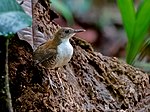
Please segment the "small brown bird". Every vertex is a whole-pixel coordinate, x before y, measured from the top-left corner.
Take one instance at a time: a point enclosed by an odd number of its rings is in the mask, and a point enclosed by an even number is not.
[[[38,47],[35,51],[33,55],[33,58],[36,62],[36,64],[39,63],[43,66],[48,69],[53,69],[64,66],[65,65],[69,62],[73,54],[73,48],[69,41],[69,39],[75,35],[75,34],[80,32],[84,32],[86,30],[80,29],[74,29],[67,27],[62,27],[53,35],[53,39],[51,40],[49,40],[43,44]]]

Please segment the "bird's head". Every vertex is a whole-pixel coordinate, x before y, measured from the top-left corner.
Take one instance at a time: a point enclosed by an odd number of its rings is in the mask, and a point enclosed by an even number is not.
[[[77,33],[86,31],[83,29],[74,29],[67,27],[62,27],[56,32],[55,36],[61,40],[63,41],[68,40],[76,34]]]

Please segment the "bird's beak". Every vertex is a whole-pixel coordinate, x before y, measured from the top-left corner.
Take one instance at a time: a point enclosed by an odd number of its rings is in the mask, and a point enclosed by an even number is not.
[[[74,32],[75,33],[83,32],[87,30],[81,29],[75,29]]]

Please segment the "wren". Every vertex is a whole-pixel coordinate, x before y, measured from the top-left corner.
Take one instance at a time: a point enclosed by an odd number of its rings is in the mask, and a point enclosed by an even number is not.
[[[57,32],[53,34],[53,39],[46,42],[42,44],[34,51],[33,56],[34,61],[35,59],[36,64],[40,64],[46,68],[47,69],[53,69],[61,67],[67,64],[70,60],[73,54],[73,48],[69,41],[69,39],[75,35],[77,33],[86,31],[83,29],[74,29],[67,27],[61,27]],[[61,81],[58,74],[58,77],[61,83]],[[50,79],[49,77],[50,82],[53,82]]]

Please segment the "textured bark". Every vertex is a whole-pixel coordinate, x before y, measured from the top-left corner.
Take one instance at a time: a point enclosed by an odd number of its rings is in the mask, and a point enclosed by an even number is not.
[[[44,69],[39,66],[33,66],[32,57],[32,51],[29,44],[24,41],[15,38],[11,41],[9,53],[11,54],[9,57],[10,62],[9,63],[11,78],[11,90],[13,101],[13,106],[16,112],[29,111],[35,111],[39,112],[48,111],[71,111],[75,112],[88,111],[86,112],[97,111],[103,112],[110,111],[118,111],[122,109],[131,111],[132,110],[138,111],[148,112],[150,108],[150,99],[149,92],[150,94],[149,85],[149,79],[147,74],[143,72],[138,69],[126,64],[126,63],[120,61],[116,58],[112,58],[104,56],[99,53],[94,52],[91,48],[89,44],[77,38],[73,38],[71,42],[74,47],[74,53],[73,57],[67,66],[62,68],[57,71],[51,69],[50,74],[51,79],[58,88],[47,88],[42,82],[42,77],[49,74],[43,74]],[[58,72],[62,81],[65,90],[63,95],[60,87],[60,83],[57,76],[56,77],[56,72]]]
[[[93,51],[92,47],[86,42],[76,37],[72,38],[71,43],[74,48],[74,53],[72,58],[68,65],[63,67],[58,70],[51,70],[47,75],[43,67],[37,65],[35,66],[32,59],[32,55],[33,51],[30,45],[26,41],[20,40],[17,36],[11,40],[9,47],[9,64],[11,84],[11,89],[14,111],[17,112],[33,111],[36,112],[55,112],[59,111],[70,112],[112,112],[124,110],[128,111],[143,112],[150,112],[150,87],[148,74],[145,73],[140,70],[129,65],[124,62],[120,61],[116,58],[107,57],[99,53]],[[43,80],[43,77],[47,77],[45,76],[50,75],[50,77],[56,87],[48,88],[48,79]],[[57,29],[56,25],[54,23],[50,23],[48,26],[49,31],[53,31]],[[64,88],[64,91],[62,91],[61,84],[56,74],[58,72]],[[44,25],[43,26],[40,24],[39,28],[45,30]],[[43,2],[48,0],[44,0],[40,2],[40,3],[47,7]],[[39,18],[39,14],[37,14],[35,18]],[[50,19],[56,18],[51,15]],[[40,13],[40,18],[43,13]],[[45,24],[49,24],[44,21]],[[48,34],[45,32],[46,36]],[[52,34],[52,32],[49,33]]]

